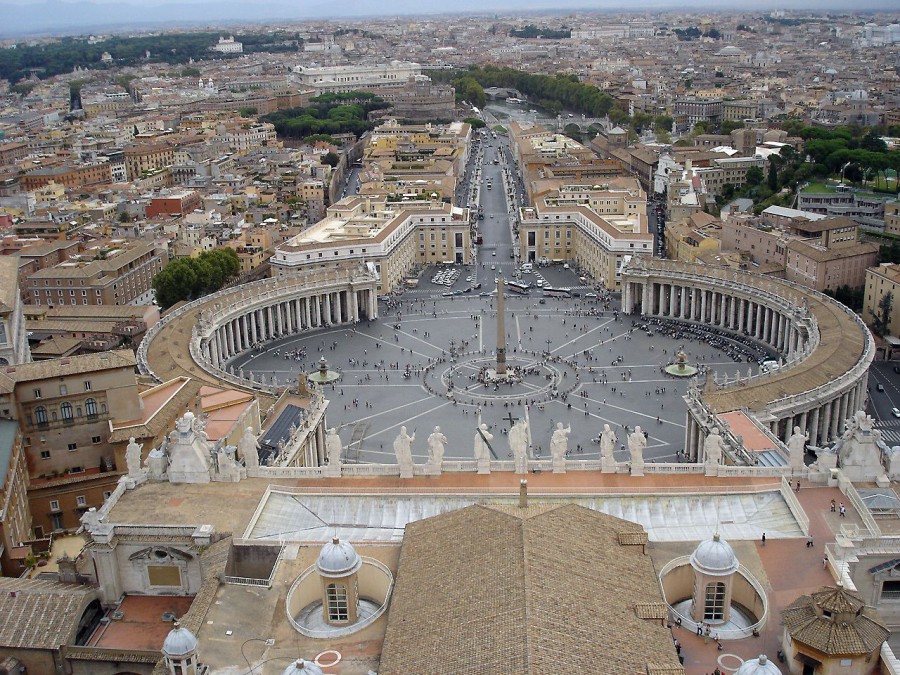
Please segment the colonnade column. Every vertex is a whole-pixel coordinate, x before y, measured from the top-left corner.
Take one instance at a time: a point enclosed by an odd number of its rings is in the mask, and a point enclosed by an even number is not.
[[[819,419],[820,407],[816,407],[811,412],[811,421],[809,426],[810,436],[809,444],[813,445],[817,445],[819,436]]]

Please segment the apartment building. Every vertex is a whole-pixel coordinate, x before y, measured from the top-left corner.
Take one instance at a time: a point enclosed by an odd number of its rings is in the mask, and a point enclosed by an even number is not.
[[[532,206],[520,209],[518,229],[521,261],[576,262],[581,268],[612,289],[618,287],[620,268],[629,257],[636,254],[652,255],[653,236],[648,231],[646,208],[646,194],[635,178],[617,178],[604,185],[567,185],[539,197]]]
[[[13,383],[11,416],[18,420],[30,469],[29,499],[37,537],[51,531],[77,527],[80,515],[90,507],[102,505],[103,493],[113,490],[118,476],[115,472],[114,449],[109,442],[111,423],[140,419],[141,409],[135,374],[136,358],[129,349],[25,364],[4,369],[1,373]]]
[[[830,216],[844,216],[850,218],[859,224],[878,229],[885,227],[885,212],[886,202],[893,201],[890,195],[867,193],[855,190],[846,185],[823,183],[816,183],[807,186],[799,192],[798,209]]]
[[[395,60],[388,63],[374,64],[361,64],[311,67],[307,66],[296,66],[293,70],[293,77],[301,85],[316,91],[316,95],[327,92],[344,92],[373,89],[404,87],[410,78],[421,75],[421,67],[418,63]]]
[[[144,174],[168,167],[174,164],[174,148],[164,144],[135,144],[124,147],[124,158],[127,176],[128,180],[136,180]]]
[[[752,264],[765,267],[776,266],[784,271],[784,277],[818,291],[833,290],[845,285],[855,289],[865,284],[866,269],[876,262],[878,250],[877,245],[859,242],[858,225],[847,218],[826,218],[814,221],[798,218],[786,221],[782,226],[772,226],[771,222],[760,218],[735,216],[722,223],[722,251],[740,251],[748,256]]]
[[[884,207],[884,233],[894,235],[900,235],[900,200],[895,199],[885,202]]]
[[[723,100],[716,98],[708,98],[686,97],[677,99],[674,104],[674,117],[684,117],[688,124],[692,125],[700,122],[704,122],[714,126],[718,126],[722,120],[723,110]]]
[[[153,304],[152,279],[168,261],[168,252],[151,243],[131,240],[113,240],[103,244],[89,247],[77,258],[34,272],[27,280],[27,296],[31,304],[44,304],[52,307],[60,304],[79,305],[146,305]]]
[[[0,419],[0,576],[19,576],[25,569],[24,561],[21,557],[13,555],[14,550],[24,541],[31,539],[32,522],[27,493],[29,482],[29,477],[22,435],[16,422],[10,419]]]
[[[883,299],[886,295],[890,295],[892,299],[892,305],[887,326],[887,334],[894,336],[900,336],[900,264],[892,263],[882,263],[876,267],[872,267],[867,270],[865,276],[865,282],[864,301],[862,317],[867,325],[872,326],[881,311],[880,306]]]
[[[389,292],[401,284],[416,265],[444,263],[468,264],[472,262],[471,226],[468,209],[457,208],[443,202],[424,201],[390,202],[378,197],[348,197],[329,208],[324,219],[277,247],[270,261],[273,278],[292,276],[296,271],[313,267],[330,268],[347,268],[364,264],[373,266],[379,277],[379,293]]]
[[[20,178],[20,185],[24,191],[33,191],[52,182],[63,185],[67,188],[76,188],[106,184],[112,184],[112,175],[109,164],[104,162],[77,165],[70,164],[31,170]]]
[[[175,190],[171,191],[165,191],[161,194],[153,196],[146,208],[146,218],[157,218],[163,216],[183,216],[200,207],[202,203],[200,193],[193,190]]]
[[[668,258],[688,262],[696,262],[698,258],[718,253],[721,248],[721,221],[713,216],[704,212],[698,212],[693,214],[685,221],[668,225],[666,229],[666,251]]]

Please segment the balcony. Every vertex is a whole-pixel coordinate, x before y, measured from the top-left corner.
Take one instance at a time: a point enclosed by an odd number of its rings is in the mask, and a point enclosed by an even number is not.
[[[42,422],[36,422],[31,425],[32,429],[45,430],[56,429],[75,426],[81,424],[93,423],[109,419],[109,413],[82,416],[78,416],[71,418],[53,420],[49,420]]]

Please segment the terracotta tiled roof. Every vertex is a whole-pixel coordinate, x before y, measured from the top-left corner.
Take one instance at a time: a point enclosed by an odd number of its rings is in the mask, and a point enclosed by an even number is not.
[[[85,608],[97,596],[92,588],[48,581],[0,577],[0,627],[0,647],[54,650],[74,639],[76,629]]]
[[[879,620],[872,610],[866,608],[859,595],[842,588],[827,587],[813,594],[801,596],[782,611],[782,621],[792,640],[815,649],[830,656],[866,654],[876,650],[891,632]]]
[[[662,620],[664,603],[650,558],[637,546],[620,546],[619,535],[643,534],[641,526],[575,505],[517,507],[473,506],[409,524],[404,538],[379,671],[385,675],[404,673],[505,673],[590,672],[611,675],[642,673],[682,675],[671,637]]]

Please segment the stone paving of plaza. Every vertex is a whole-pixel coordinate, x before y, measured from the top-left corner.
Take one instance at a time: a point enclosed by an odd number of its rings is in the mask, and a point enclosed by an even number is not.
[[[619,436],[618,460],[627,461],[624,424],[632,430],[638,424],[648,435],[647,460],[677,461],[684,442],[686,380],[673,378],[660,372],[683,344],[689,361],[732,376],[739,367],[744,374],[749,366],[700,341],[681,342],[632,328],[633,317],[614,318],[615,302],[604,312],[598,300],[547,298],[542,304],[532,290],[532,297],[508,296],[506,302],[507,351],[510,362],[544,363],[547,347],[555,361],[521,384],[492,389],[472,380],[480,366],[492,364],[496,340],[496,298],[467,294],[451,298],[405,294],[398,308],[379,303],[380,320],[351,327],[336,327],[293,336],[265,345],[265,351],[241,355],[228,364],[235,372],[252,373],[283,382],[302,370],[311,371],[322,355],[344,376],[324,393],[329,400],[328,425],[337,427],[345,448],[345,462],[394,463],[392,443],[402,424],[417,435],[412,449],[415,461],[424,462],[428,456],[425,440],[437,424],[449,438],[445,459],[471,459],[478,412],[494,433],[493,449],[498,460],[511,457],[505,435],[513,419],[522,417],[529,401],[532,457],[548,457],[550,432],[558,421],[570,426],[569,447],[571,459],[598,459],[600,446],[593,441],[608,422]],[[448,356],[451,348],[465,352],[456,363],[443,362],[427,375],[421,371],[434,359]],[[455,403],[447,397],[449,378],[453,380]],[[548,401],[551,384],[558,387],[556,398]],[[551,383],[550,370],[560,379]]]

